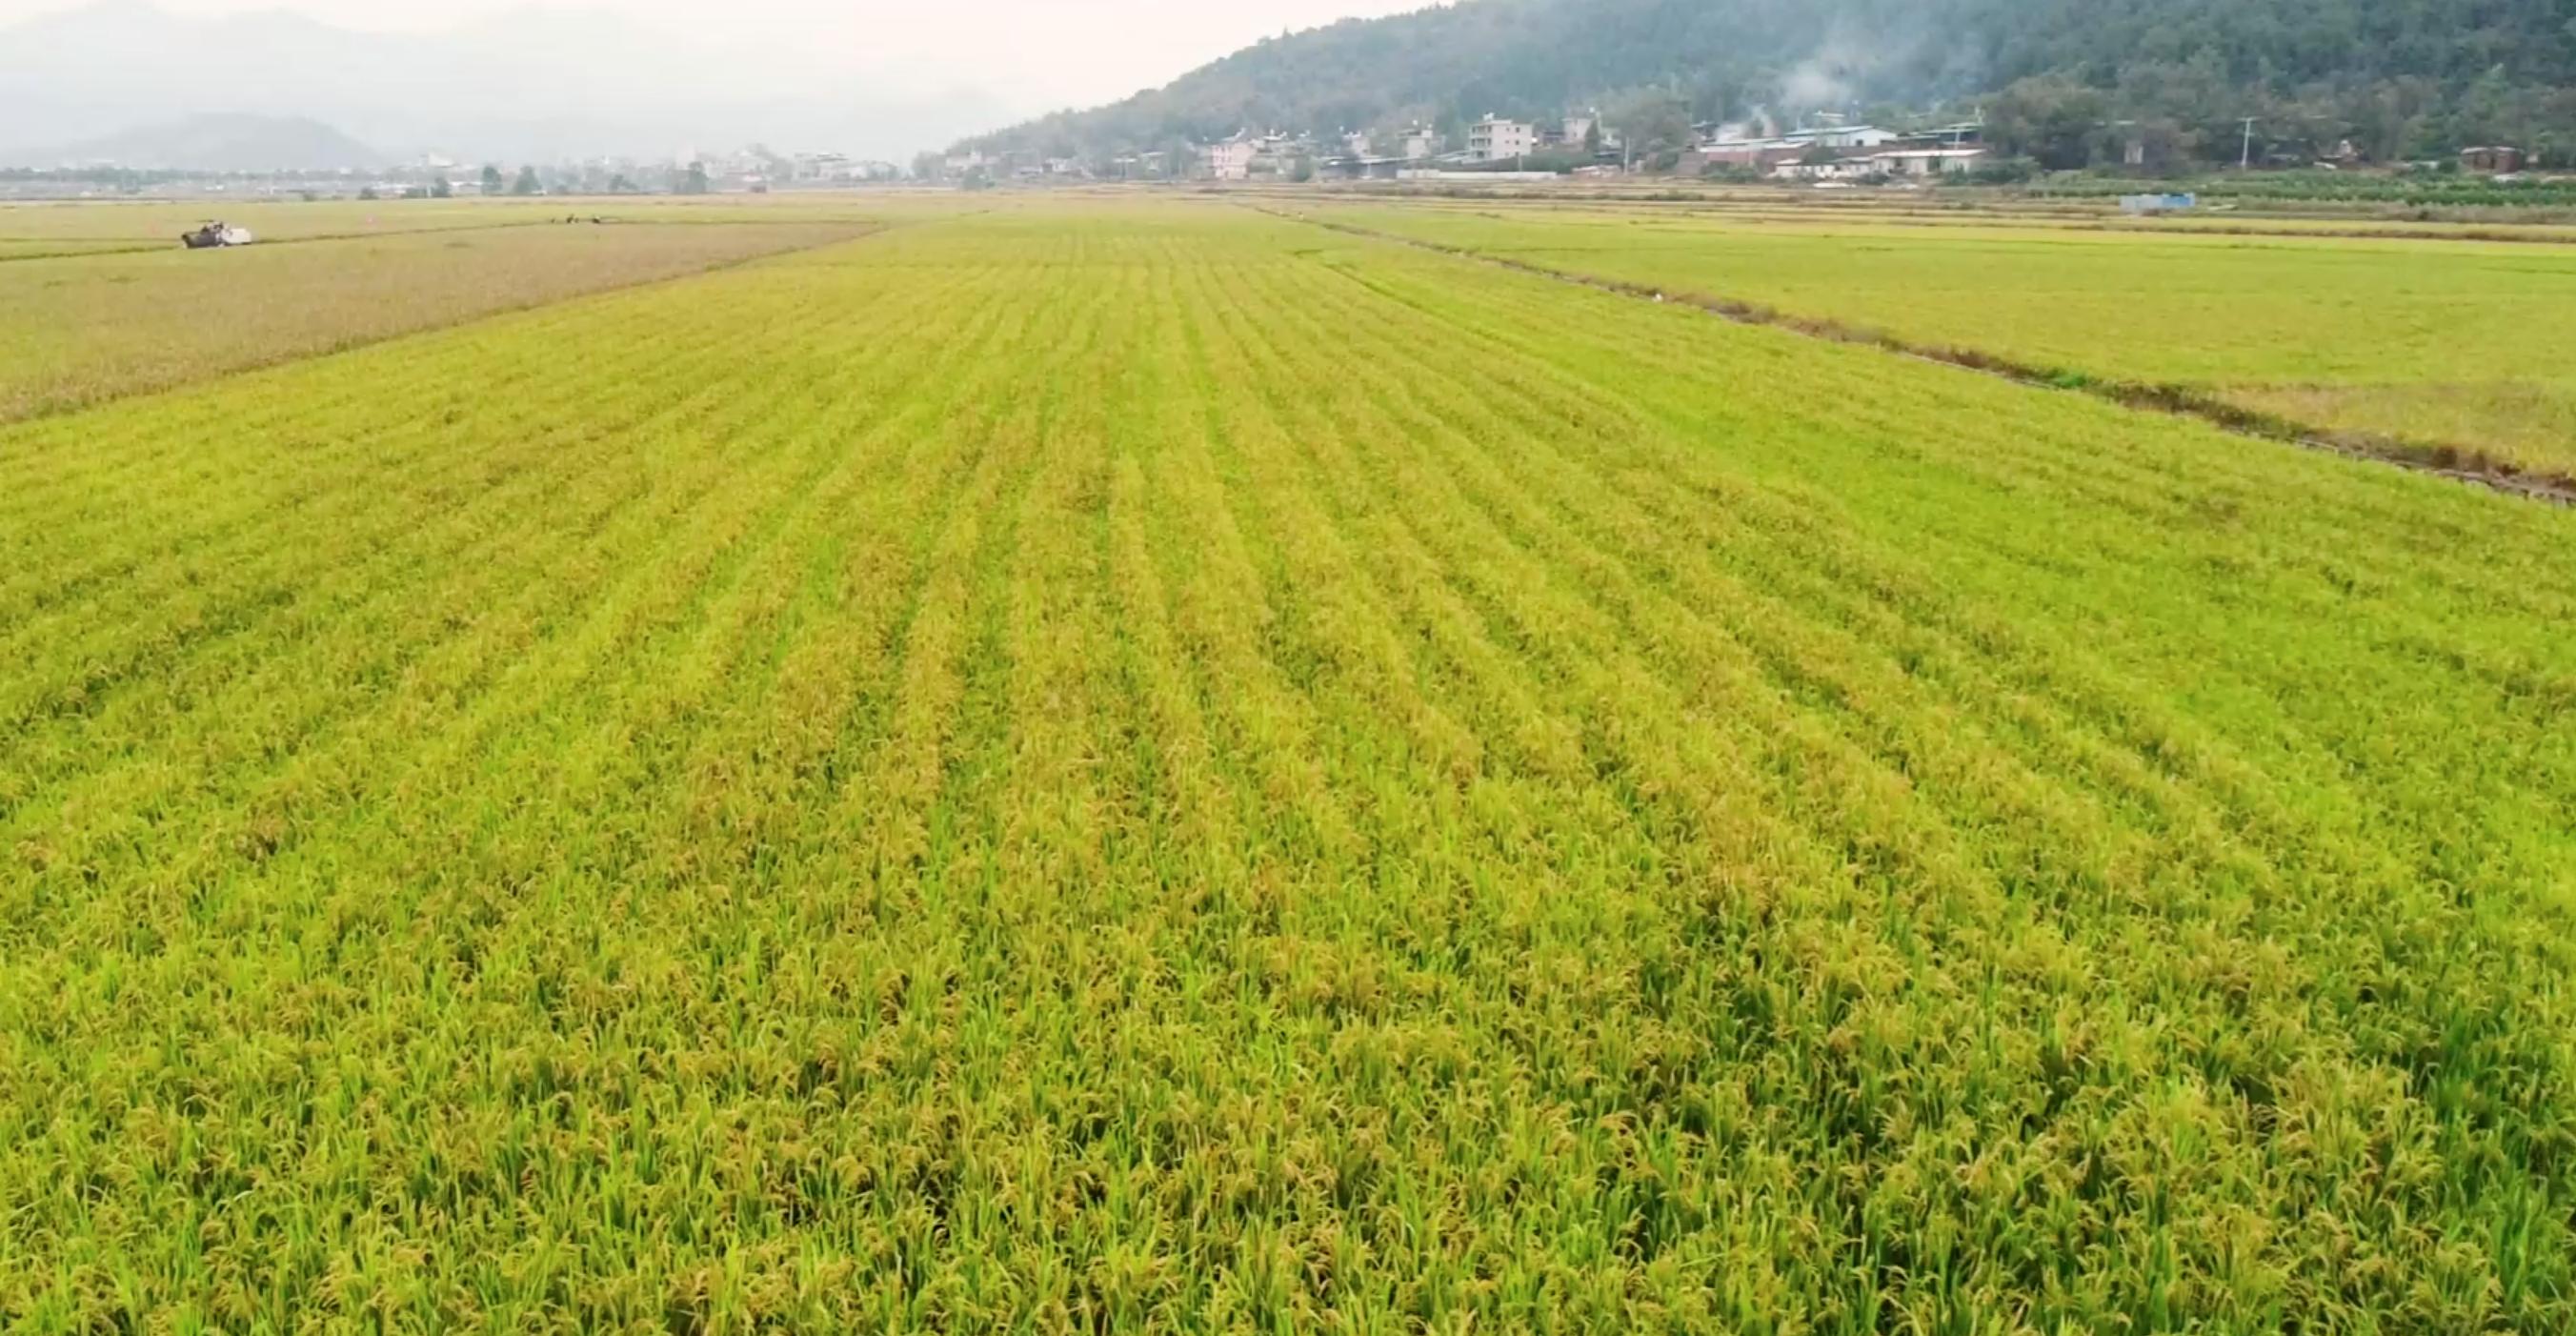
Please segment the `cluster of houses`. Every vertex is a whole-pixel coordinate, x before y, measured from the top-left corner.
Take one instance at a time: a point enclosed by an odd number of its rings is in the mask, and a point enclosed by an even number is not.
[[[950,155],[943,166],[953,180],[980,172],[986,179],[1037,181],[1053,178],[1252,180],[1386,180],[1436,178],[1453,171],[1491,176],[1528,163],[1555,173],[1604,174],[1621,172],[1631,165],[1621,133],[1587,108],[1552,120],[1524,120],[1489,114],[1465,126],[1463,142],[1419,122],[1387,135],[1348,130],[1332,136],[1246,129],[1219,141],[1172,150],[1124,154],[1104,163],[1020,153]],[[1821,183],[1936,177],[1969,172],[1991,156],[1976,121],[1902,133],[1822,113],[1811,124],[1783,132],[1767,121],[1697,125],[1673,172],[1693,176],[1726,169],[1780,179]]]
[[[759,144],[728,152],[704,155],[686,147],[672,156],[670,170],[683,171],[694,164],[705,169],[711,189],[719,191],[761,193],[773,187],[833,187],[902,180],[905,172],[894,163],[829,151],[779,153]]]
[[[1931,178],[1970,172],[1990,158],[1980,122],[1966,122],[1907,133],[1865,124],[1845,124],[1840,116],[1822,115],[1815,125],[1782,132],[1764,121],[1702,127],[1694,147],[1683,154],[1676,170],[1692,176],[1726,168],[1777,179],[1821,183],[1888,179]]]
[[[845,185],[898,181],[905,175],[903,168],[890,161],[862,158],[837,152],[799,152],[786,158],[785,179],[794,185]]]
[[[1465,147],[1457,147],[1438,129],[1418,123],[1388,134],[1346,130],[1330,136],[1275,130],[1244,130],[1224,139],[1180,149],[1127,153],[1100,164],[1023,152],[963,152],[948,155],[942,170],[952,180],[979,173],[988,179],[1033,181],[1053,178],[1250,180],[1256,178],[1344,180],[1400,178],[1483,164],[1499,164],[1541,153],[1587,150],[1617,154],[1617,135],[1599,132],[1598,114],[1587,111],[1550,123],[1516,121],[1490,115],[1468,126]]]
[[[1366,131],[1345,131],[1323,144],[1303,135],[1243,133],[1200,149],[1204,175],[1216,180],[1239,180],[1267,174],[1290,174],[1300,162],[1307,165],[1318,179],[1391,179],[1509,163],[1546,153],[1617,153],[1617,137],[1602,130],[1598,113],[1588,110],[1551,122],[1522,121],[1489,114],[1467,126],[1464,147],[1453,147],[1447,134],[1418,122],[1383,137]]]

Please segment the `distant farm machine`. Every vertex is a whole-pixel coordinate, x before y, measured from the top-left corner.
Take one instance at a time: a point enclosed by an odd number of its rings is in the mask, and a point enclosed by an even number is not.
[[[181,239],[186,247],[190,250],[232,247],[251,244],[254,238],[249,230],[217,221],[208,221],[193,230],[182,234]]]

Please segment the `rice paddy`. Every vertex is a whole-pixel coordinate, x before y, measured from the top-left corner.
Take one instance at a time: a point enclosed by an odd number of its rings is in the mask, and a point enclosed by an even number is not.
[[[1019,203],[0,427],[0,1316],[22,1329],[2069,1331],[2526,1331],[2576,1325],[2576,924],[2576,513],[1847,345],[1830,344],[1211,203]]]
[[[1317,217],[1568,272],[1719,297],[1890,334],[1912,345],[1990,354],[2067,376],[2178,386],[2326,430],[2478,452],[2532,472],[2576,477],[2576,248],[2553,229],[2523,229],[2533,240],[2515,243],[2448,239],[2298,237],[2296,220],[2196,220],[2143,229],[2081,231],[2037,224],[1929,226],[1862,216],[1798,220],[1529,207],[1379,204],[1316,208]],[[2180,229],[2213,224],[2280,229],[2275,235],[2193,235]]]
[[[33,248],[41,243],[76,243],[160,249],[176,242],[178,235],[213,217],[244,227],[270,242],[401,235],[420,231],[469,230],[556,222],[568,214],[598,215],[626,222],[854,221],[881,217],[890,211],[919,211],[923,202],[890,193],[833,195],[717,196],[589,196],[307,201],[261,197],[61,203],[49,202],[0,203],[0,240]]]
[[[557,205],[554,224],[430,229],[389,235],[264,243],[237,250],[189,252],[168,241],[147,252],[59,255],[0,263],[0,420],[52,412],[591,292],[680,275],[861,235],[876,225],[866,221],[728,221],[686,226],[633,222],[604,226],[562,224],[566,206]]]

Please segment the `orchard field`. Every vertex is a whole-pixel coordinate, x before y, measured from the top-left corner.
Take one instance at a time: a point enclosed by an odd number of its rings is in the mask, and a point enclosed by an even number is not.
[[[2422,237],[2300,235],[2314,220],[2214,215],[2140,223],[2088,220],[2084,231],[2060,221],[1881,216],[1861,205],[1833,203],[1800,212],[1580,210],[1523,205],[1361,204],[1311,210],[1317,218],[1566,272],[1728,299],[1893,336],[1912,346],[1990,354],[2061,376],[2180,387],[2316,429],[2461,450],[2544,475],[2576,479],[2576,233],[2554,228],[2487,228],[2468,238],[2427,223]]]
[[[2576,1324],[2576,514],[2438,479],[1202,201],[1004,202],[690,278],[580,298],[0,428],[0,1317],[23,1329],[2170,1331],[2562,1332]]]

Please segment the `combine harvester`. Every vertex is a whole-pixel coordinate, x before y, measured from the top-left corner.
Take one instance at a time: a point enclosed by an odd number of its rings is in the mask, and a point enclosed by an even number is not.
[[[181,239],[188,249],[204,249],[242,246],[251,244],[255,239],[250,230],[225,224],[219,221],[208,221],[195,230],[181,234]]]

